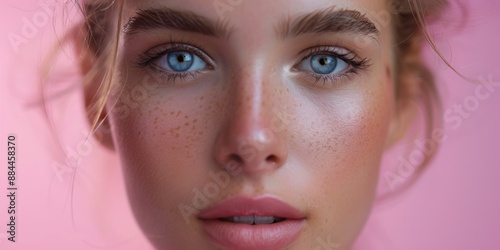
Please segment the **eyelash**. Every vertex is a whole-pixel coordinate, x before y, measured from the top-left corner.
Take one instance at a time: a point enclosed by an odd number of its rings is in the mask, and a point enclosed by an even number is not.
[[[299,53],[300,61],[293,66],[293,71],[303,73],[309,78],[313,80],[313,85],[323,87],[326,85],[334,85],[344,80],[348,80],[353,76],[358,74],[362,70],[369,68],[371,65],[369,58],[360,58],[355,52],[339,47],[328,45],[319,45],[305,50]],[[187,41],[183,42],[177,42],[171,41],[170,43],[157,46],[143,53],[138,59],[137,64],[140,67],[153,70],[168,82],[173,82],[186,80],[189,78],[193,79],[204,72],[202,71],[174,72],[168,72],[155,66],[153,62],[172,51],[183,50],[194,54],[205,61],[209,70],[214,68],[213,61],[203,50],[200,46],[189,45],[193,43]],[[309,57],[318,54],[328,54],[342,60],[350,66],[341,72],[333,75],[329,74],[319,74],[312,72],[296,69],[301,62]]]
[[[319,85],[323,86],[327,84],[333,85],[340,81],[344,79],[348,80],[351,77],[360,73],[361,70],[365,70],[371,66],[370,60],[367,58],[361,58],[353,51],[348,50],[343,48],[329,45],[318,45],[312,48],[309,48],[299,53],[299,57],[301,58],[298,63],[293,66],[293,70],[297,72],[298,71],[307,74],[308,77],[313,79],[314,82],[313,85]],[[327,54],[335,57],[346,62],[350,67],[335,75],[325,74],[319,74],[311,72],[304,72],[303,70],[297,69],[297,66],[304,60],[312,56],[319,54]],[[341,51],[345,51],[345,53],[341,53]]]
[[[157,73],[159,73],[161,78],[168,82],[174,82],[178,80],[182,81],[188,78],[194,79],[198,74],[202,74],[202,71],[175,72],[168,72],[155,66],[153,62],[173,51],[183,50],[194,54],[199,57],[204,61],[205,61],[209,70],[214,68],[213,64],[213,60],[205,53],[203,51],[200,46],[194,45],[190,45],[193,43],[187,41],[176,42],[172,41],[169,43],[157,46],[147,51],[140,55],[136,63],[139,67],[153,70]]]

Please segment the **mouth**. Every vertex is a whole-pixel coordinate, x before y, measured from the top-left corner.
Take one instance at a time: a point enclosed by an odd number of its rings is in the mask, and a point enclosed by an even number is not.
[[[248,224],[249,225],[270,224],[278,223],[283,221],[287,219],[285,218],[273,216],[263,216],[251,215],[249,216],[237,216],[221,218],[217,218],[221,221],[236,223]]]
[[[210,239],[226,248],[247,249],[275,249],[287,247],[297,239],[300,235],[304,226],[305,216],[302,212],[297,209],[274,197],[268,196],[259,197],[255,198],[242,196],[238,196],[224,201],[200,212],[198,216],[202,223],[204,230]]]

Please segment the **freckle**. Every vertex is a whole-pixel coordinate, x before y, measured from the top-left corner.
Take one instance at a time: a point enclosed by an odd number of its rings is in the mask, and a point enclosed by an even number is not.
[[[177,139],[179,136],[179,134],[177,132],[175,136]]]
[[[181,113],[181,111],[178,111],[176,115],[176,117],[180,117],[179,116]]]
[[[204,96],[202,96],[201,95],[200,100],[204,100]]]
[[[197,121],[197,119],[195,119],[191,122],[196,123]]]
[[[183,125],[188,126],[189,126],[189,122],[187,122]]]
[[[188,117],[186,114],[184,118],[187,119]]]
[[[169,115],[174,115],[176,113],[173,111],[169,113],[171,114]]]

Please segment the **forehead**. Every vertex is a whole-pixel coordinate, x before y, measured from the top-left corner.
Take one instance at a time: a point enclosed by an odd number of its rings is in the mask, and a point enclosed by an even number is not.
[[[386,24],[380,22],[379,17],[387,12],[388,0],[270,0],[167,0],[130,0],[125,2],[124,17],[129,18],[134,16],[138,10],[146,10],[164,8],[182,11],[190,11],[197,15],[201,16],[214,23],[222,23],[235,32],[251,32],[256,29],[263,30],[263,28],[275,29],[285,19],[307,14],[329,8],[337,10],[352,10],[357,11],[375,24],[379,30],[386,28]]]
[[[322,7],[334,5],[344,8],[348,7],[355,8],[353,7],[365,8],[368,10],[386,7],[388,0],[126,0],[125,2],[127,6],[141,8],[155,6],[165,6],[196,10],[206,14],[215,11],[216,7],[226,8],[230,11],[236,11],[239,9],[251,10],[253,6],[259,9],[263,9],[275,11],[300,10],[307,11],[317,9],[318,7]]]

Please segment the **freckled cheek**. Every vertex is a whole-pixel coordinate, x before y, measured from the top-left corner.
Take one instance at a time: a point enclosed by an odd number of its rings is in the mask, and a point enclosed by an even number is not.
[[[213,127],[213,121],[216,117],[217,104],[207,97],[199,96],[188,98],[170,98],[163,96],[153,96],[135,109],[131,109],[126,119],[121,119],[112,116],[116,146],[121,158],[130,192],[135,193],[138,200],[144,199],[149,196],[144,194],[169,194],[159,198],[155,196],[150,198],[162,204],[162,207],[175,209],[179,202],[189,202],[184,199],[192,197],[192,189],[200,183],[205,183],[204,178],[209,175],[207,169],[210,169],[210,144]],[[141,204],[139,200],[136,204]]]
[[[313,152],[315,156],[313,161],[318,161],[312,166],[321,167],[328,167],[328,169],[337,172],[343,169],[373,165],[380,155],[384,145],[388,127],[389,117],[389,109],[385,101],[381,102],[376,102],[375,98],[368,96],[361,96],[357,99],[353,99],[347,107],[338,106],[318,113],[314,123],[308,124],[297,129],[305,131],[302,145],[307,147],[308,152]]]
[[[369,210],[372,199],[381,157],[384,147],[391,115],[391,102],[386,100],[391,96],[381,92],[366,93],[347,97],[349,106],[335,105],[316,113],[315,126],[307,126],[308,130],[303,127],[304,131],[308,131],[306,135],[313,144],[303,151],[309,152],[309,156],[303,155],[304,163],[304,176],[309,176],[310,199],[315,204],[320,204],[322,212],[331,214],[329,222],[322,225],[326,228],[334,228],[336,235],[350,235],[346,238],[353,237],[364,222],[365,217]],[[325,218],[321,218],[321,224]]]
[[[201,144],[204,134],[204,130],[202,127],[202,120],[199,113],[180,109],[163,108],[152,112],[151,115],[147,121],[150,124],[144,124],[147,129],[147,136],[149,139],[150,147],[155,148],[155,151],[159,152],[163,152],[169,157],[181,157],[185,159],[190,158],[197,154],[200,154],[198,146]]]
[[[168,159],[177,159],[185,161],[201,154],[207,154],[200,149],[207,148],[208,139],[212,133],[211,132],[214,128],[213,121],[217,116],[216,111],[218,108],[216,103],[202,96],[183,98],[165,98],[160,96],[152,98],[135,112],[131,112],[131,118],[126,120],[131,131],[137,131],[130,134],[137,142],[141,146],[151,149],[149,152],[153,158]]]

